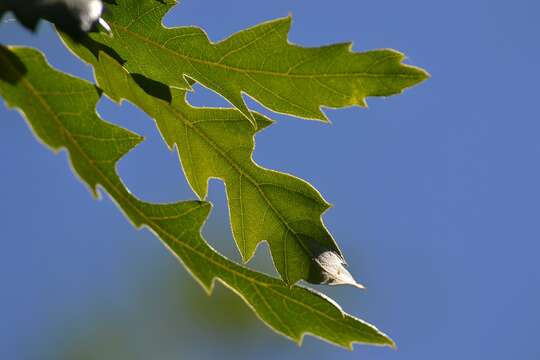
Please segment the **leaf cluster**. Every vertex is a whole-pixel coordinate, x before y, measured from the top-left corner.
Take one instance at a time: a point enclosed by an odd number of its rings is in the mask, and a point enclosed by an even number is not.
[[[366,106],[365,97],[394,95],[425,79],[428,75],[423,70],[402,63],[403,55],[393,49],[354,53],[348,43],[307,49],[290,43],[286,39],[292,21],[289,17],[270,21],[242,31],[220,42],[212,42],[201,28],[193,27],[164,28],[161,20],[174,3],[155,0],[118,0],[108,5],[102,19],[111,32],[95,31],[78,37],[68,30],[59,34],[75,55],[94,67],[95,85],[53,69],[42,53],[34,49],[10,46],[0,46],[0,94],[9,106],[20,108],[37,138],[54,151],[66,149],[75,172],[96,196],[99,185],[110,195],[135,226],[149,228],[175,254],[198,282],[210,293],[215,279],[235,291],[270,328],[298,342],[308,333],[342,346],[351,347],[354,342],[393,346],[393,341],[374,327],[346,313],[324,295],[295,283],[301,280],[319,284],[348,284],[360,287],[346,268],[343,254],[320,217],[330,206],[315,188],[297,177],[262,167],[252,159],[256,134],[274,123],[271,119],[248,108],[241,95],[246,93],[271,110],[300,118],[328,121],[320,107]],[[116,172],[116,163],[143,140],[140,136],[103,120],[96,113],[95,106],[103,94],[117,102],[128,101],[143,110],[155,122],[168,148],[177,150],[185,176],[198,199],[170,204],[147,203],[130,193]],[[233,236],[243,260],[249,262],[261,241],[268,242],[280,280],[249,269],[226,258],[214,250],[202,237],[200,231],[212,206],[206,199],[210,178],[219,178],[225,182]],[[231,103],[231,108],[201,108],[190,105],[185,99],[195,81],[219,93]]]

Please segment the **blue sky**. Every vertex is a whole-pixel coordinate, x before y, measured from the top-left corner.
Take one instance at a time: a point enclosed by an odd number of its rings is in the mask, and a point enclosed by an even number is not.
[[[231,330],[186,317],[178,334],[169,333],[172,351],[157,353],[163,359],[184,357],[202,359],[221,355],[233,358],[305,358],[322,355],[338,359],[454,359],[458,358],[539,359],[540,352],[533,342],[540,329],[540,272],[537,257],[540,252],[540,141],[540,120],[537,97],[540,78],[539,3],[535,1],[376,2],[354,1],[327,2],[317,1],[185,1],[166,16],[166,25],[201,25],[214,41],[259,22],[292,14],[291,41],[308,47],[352,40],[356,51],[390,47],[406,53],[409,63],[423,67],[433,75],[428,81],[395,97],[368,100],[369,109],[327,110],[332,126],[267,113],[278,122],[257,136],[256,161],[267,167],[291,173],[311,182],[333,206],[323,218],[345,253],[352,273],[369,288],[366,292],[350,288],[319,288],[334,297],[346,311],[372,322],[394,337],[399,350],[358,346],[352,353],[308,337],[301,349],[255,322],[245,325],[254,331]],[[135,231],[107,197],[97,203],[71,173],[64,152],[56,157],[35,140],[18,113],[0,108],[0,152],[3,164],[0,179],[0,283],[0,353],[4,359],[45,359],[75,334],[87,334],[97,317],[100,322],[115,321],[136,359],[153,346],[149,329],[159,328],[162,287],[155,285],[150,307],[139,295],[160,276],[182,285],[191,281],[184,270],[150,233]],[[184,179],[175,156],[167,151],[151,121],[134,107],[102,101],[97,109],[104,118],[144,135],[148,140],[120,162],[119,171],[132,191],[148,201],[169,201],[194,198]],[[0,43],[27,44],[44,50],[54,67],[90,79],[92,71],[69,55],[46,23],[35,36],[30,34],[11,21],[0,25]],[[229,231],[222,183],[212,182],[209,199],[216,205],[205,231],[213,245],[238,259]],[[223,99],[199,87],[189,100],[196,105],[224,105]],[[118,314],[131,314],[132,320],[117,319]],[[207,306],[220,309],[221,303],[209,301]],[[185,295],[178,312],[186,311]],[[159,323],[150,327],[148,317]],[[203,295],[195,286],[190,291]]]

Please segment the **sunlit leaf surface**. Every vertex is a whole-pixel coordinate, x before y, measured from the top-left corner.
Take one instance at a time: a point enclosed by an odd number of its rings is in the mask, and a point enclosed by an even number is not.
[[[210,211],[210,204],[200,201],[188,201],[171,204],[152,204],[139,200],[127,190],[116,172],[116,162],[143,140],[141,136],[101,120],[96,114],[95,107],[101,93],[94,85],[52,69],[38,50],[24,48],[8,48],[1,46],[0,51],[0,94],[9,106],[21,109],[35,134],[42,142],[54,151],[66,149],[73,168],[79,177],[97,194],[97,185],[102,186],[137,227],[146,226],[154,232],[184,264],[194,277],[210,292],[216,278],[235,291],[248,303],[261,319],[275,330],[296,341],[301,341],[303,334],[308,333],[342,346],[349,347],[355,342],[392,346],[393,342],[373,326],[342,312],[337,305],[319,293],[296,285],[290,287],[280,280],[250,270],[227,259],[212,249],[201,237],[200,230]]]
[[[351,53],[351,43],[345,43],[315,48],[305,48],[289,43],[287,38],[291,23],[291,17],[273,20],[239,32],[224,40],[213,44],[202,29],[195,27],[165,28],[161,22],[164,15],[174,5],[175,1],[143,0],[117,0],[107,6],[104,18],[112,28],[113,37],[102,33],[90,35],[93,41],[112,48],[125,62],[126,69],[171,86],[189,88],[190,84],[186,76],[221,94],[249,118],[250,113],[240,96],[242,92],[249,94],[271,110],[304,118],[326,120],[325,115],[320,111],[321,106],[336,108],[356,105],[365,106],[365,98],[369,96],[387,96],[399,93],[427,78],[427,73],[418,68],[402,64],[403,54],[392,50],[377,50],[360,53]]]

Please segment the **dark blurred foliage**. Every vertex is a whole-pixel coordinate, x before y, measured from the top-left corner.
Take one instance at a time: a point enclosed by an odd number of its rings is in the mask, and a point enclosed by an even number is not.
[[[241,299],[217,281],[212,295],[208,296],[203,289],[182,270],[167,262],[168,266],[159,265],[135,270],[138,274],[133,278],[131,295],[126,295],[122,306],[106,302],[87,310],[79,319],[65,319],[65,327],[57,329],[49,336],[51,346],[43,358],[48,359],[84,360],[105,359],[131,360],[142,359],[170,359],[197,358],[206,353],[224,353],[267,336],[272,333],[262,325]],[[207,337],[211,337],[210,342],[212,349],[199,349]]]
[[[89,31],[95,28],[103,10],[103,4],[101,0],[0,0],[0,19],[4,12],[12,12],[20,23],[30,30],[35,30],[40,20],[44,19],[51,22],[64,31],[74,36],[80,36]]]

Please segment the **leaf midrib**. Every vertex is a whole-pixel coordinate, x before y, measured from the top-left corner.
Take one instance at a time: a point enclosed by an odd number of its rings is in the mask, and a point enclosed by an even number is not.
[[[421,77],[420,75],[396,73],[373,73],[361,72],[339,73],[305,74],[295,74],[256,69],[249,69],[241,68],[203,59],[182,54],[162,45],[150,38],[133,31],[126,27],[108,19],[107,22],[126,33],[148,44],[165,51],[190,62],[194,62],[210,66],[219,67],[229,71],[241,73],[267,75],[289,78],[311,79],[322,78],[339,78],[348,77],[379,78],[392,78],[417,79]]]

